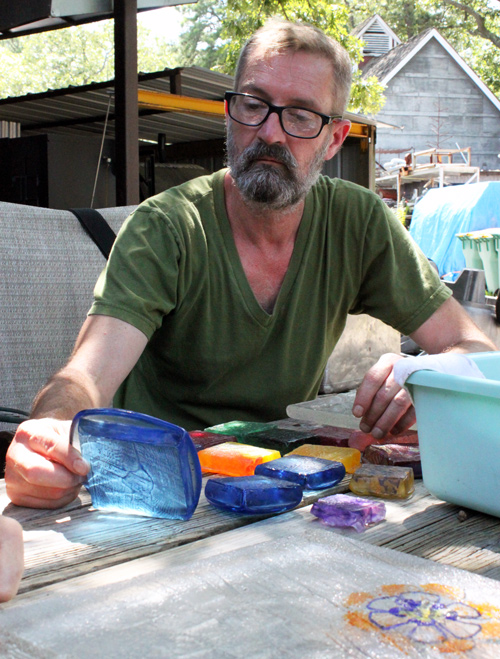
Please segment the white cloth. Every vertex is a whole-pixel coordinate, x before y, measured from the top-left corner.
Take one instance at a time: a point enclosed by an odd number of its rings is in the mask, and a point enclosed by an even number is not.
[[[404,358],[396,362],[393,368],[394,377],[397,383],[403,387],[408,377],[417,370],[431,370],[443,373],[468,377],[485,378],[484,374],[480,370],[474,361],[464,354],[452,353],[446,353],[435,355],[428,355]]]

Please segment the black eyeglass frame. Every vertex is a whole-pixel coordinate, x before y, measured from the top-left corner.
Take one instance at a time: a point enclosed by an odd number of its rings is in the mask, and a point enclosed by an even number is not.
[[[257,96],[251,94],[239,92],[226,91],[224,96],[227,106],[228,113],[231,119],[242,125],[257,127],[265,123],[271,114],[275,113],[278,115],[281,127],[286,134],[299,139],[315,139],[320,135],[325,125],[329,125],[334,121],[343,119],[343,115],[328,115],[311,109],[298,106],[277,106]],[[317,134],[313,136],[301,136],[295,135],[286,130],[283,123],[282,115],[283,111],[288,109],[292,109],[303,110],[315,114],[321,118],[322,123]],[[255,99],[263,103],[268,106],[268,111],[264,118],[257,124],[249,124],[241,121],[235,118],[231,115],[231,99],[237,96],[241,96]]]

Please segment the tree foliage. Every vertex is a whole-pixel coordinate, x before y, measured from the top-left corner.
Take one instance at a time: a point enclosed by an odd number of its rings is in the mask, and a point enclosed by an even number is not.
[[[336,4],[323,0],[199,0],[198,4],[183,8],[186,31],[182,34],[177,54],[180,63],[208,65],[228,73],[233,73],[237,54],[246,38],[270,16],[279,15],[292,20],[303,20],[319,27],[342,43],[348,49],[354,65],[359,61],[361,49],[359,42],[349,33],[364,20],[378,12],[403,42],[427,29],[435,26],[491,89],[500,94],[500,0],[342,0]],[[350,110],[375,114],[383,103],[382,88],[374,79],[364,80],[357,74],[354,81]]]
[[[114,43],[113,22],[108,20],[96,23],[62,29],[0,41],[0,97],[16,96],[32,93],[108,80],[114,78]],[[174,61],[169,44],[153,36],[147,28],[138,25],[138,71],[148,71],[159,70],[171,65]]]
[[[354,67],[362,58],[362,43],[349,32],[348,25],[348,11],[346,5],[332,3],[324,0],[200,0],[197,4],[183,9],[185,16],[184,24],[187,28],[181,37],[177,51],[180,64],[197,64],[214,68],[229,74],[233,74],[239,53],[244,43],[255,30],[262,26],[266,19],[273,16],[280,16],[293,21],[301,21],[315,25],[340,42],[349,51]],[[353,86],[352,100],[349,109],[374,114],[382,107],[384,100],[382,87],[374,77],[363,80],[356,74]]]

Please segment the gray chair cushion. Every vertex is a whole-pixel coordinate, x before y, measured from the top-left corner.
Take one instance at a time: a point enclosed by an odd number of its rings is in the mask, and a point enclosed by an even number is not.
[[[0,406],[29,410],[34,396],[52,374],[65,363],[71,352],[78,332],[92,303],[94,286],[98,276],[105,264],[102,254],[71,212],[0,202],[0,264],[1,268],[0,287]],[[123,222],[135,206],[99,210],[114,230],[118,231]]]

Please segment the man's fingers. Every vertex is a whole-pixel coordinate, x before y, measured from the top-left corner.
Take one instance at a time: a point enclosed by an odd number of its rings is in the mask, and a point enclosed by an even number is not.
[[[84,476],[88,473],[89,465],[82,459],[81,455],[69,442],[70,421],[58,421],[50,419],[34,419],[25,422],[19,426],[15,438],[18,443],[26,445],[33,452],[39,454],[49,461],[62,465],[71,472]]]
[[[402,356],[391,353],[382,356],[378,361],[367,373],[357,392],[353,406],[353,415],[361,419],[359,428],[364,432],[371,432],[374,437],[378,439],[383,437],[395,427],[402,429],[406,422],[412,418],[412,404],[408,393],[393,379],[393,366]]]
[[[79,452],[69,444],[69,422],[52,419],[33,419],[25,422],[19,426],[15,436],[7,452],[5,472],[6,492],[13,503],[17,505],[40,508],[56,508],[67,504],[77,496],[85,476],[88,472],[89,466],[82,458]]]
[[[416,420],[415,410],[413,404],[406,413],[401,417],[391,431],[395,435],[403,432],[415,424]]]
[[[48,419],[41,420],[35,419],[24,422],[19,426],[15,437],[16,441],[29,447],[32,452],[41,455],[49,461],[62,465],[71,472],[84,476],[88,473],[89,467],[75,448],[69,444],[69,437],[70,421],[55,421]]]
[[[399,423],[404,424],[403,419],[408,413],[412,407],[411,399],[406,391],[396,386],[396,388],[388,388],[384,391],[377,394],[370,409],[368,414],[363,418],[360,424],[360,429],[364,432],[371,432],[374,437],[378,439],[382,438],[389,432]]]
[[[42,487],[56,487],[64,489],[74,487],[81,484],[84,480],[84,476],[68,470],[64,465],[46,458],[40,454],[31,450],[28,446],[22,443],[18,443],[9,450],[9,459],[6,466],[6,479],[8,472],[11,476],[11,470],[21,479],[30,485]]]
[[[353,415],[358,418],[364,417],[370,409],[374,399],[382,386],[386,386],[387,379],[391,376],[394,363],[400,359],[400,355],[393,353],[389,353],[381,356],[374,366],[372,366],[366,374],[357,392],[353,406]]]

